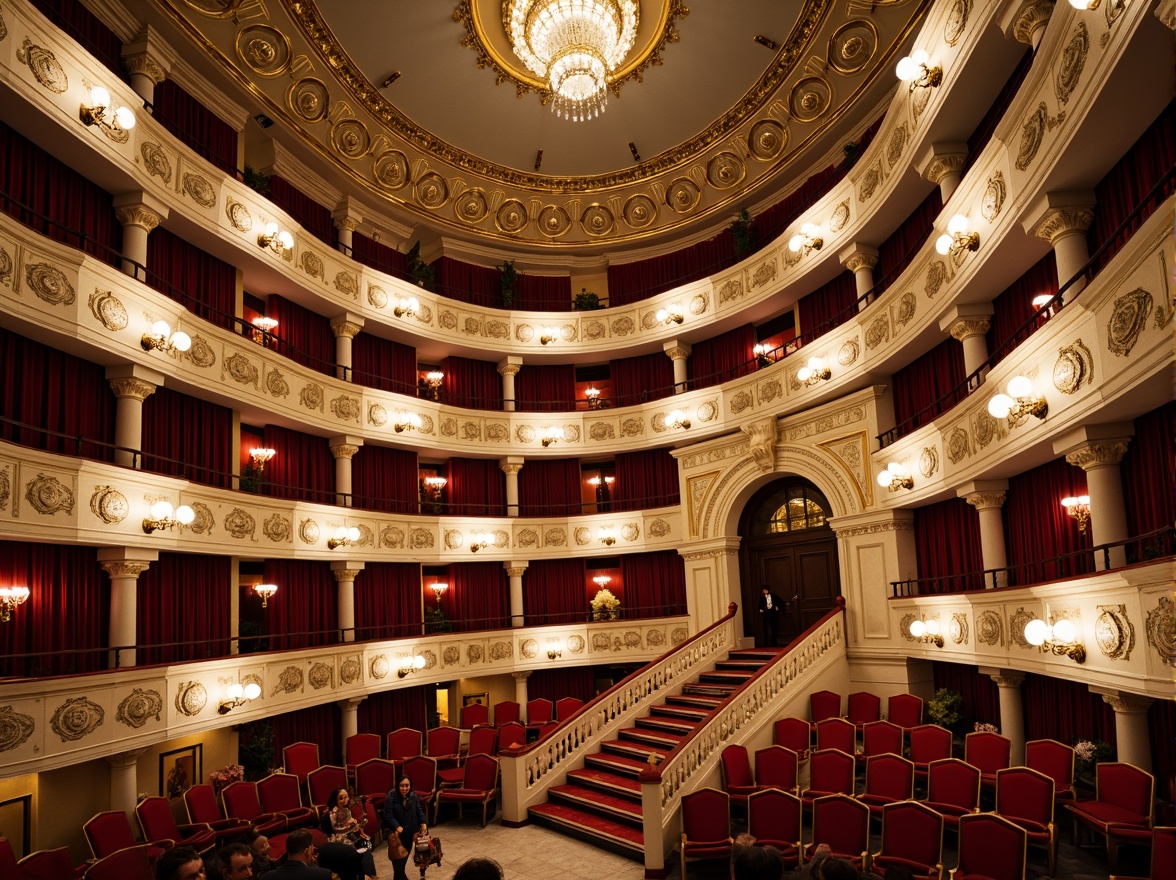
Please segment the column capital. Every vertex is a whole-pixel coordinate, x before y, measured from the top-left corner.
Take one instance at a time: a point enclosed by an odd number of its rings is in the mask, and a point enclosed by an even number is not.
[[[350,435],[341,435],[329,439],[329,447],[333,457],[336,459],[344,458],[349,459],[353,457],[364,444],[363,438]]]
[[[344,560],[330,563],[330,567],[336,582],[340,583],[349,582],[353,583],[361,572],[364,570],[365,564],[364,562],[350,560]]]
[[[1000,18],[1000,26],[1005,35],[1025,44],[1036,47],[1034,34],[1046,26],[1054,7],[1054,0],[1021,0],[1021,3],[1013,3],[1006,7]]]
[[[1001,509],[1006,498],[1007,492],[1003,490],[996,491],[978,491],[968,493],[962,496],[966,502],[978,510],[991,509]]]
[[[1085,234],[1093,221],[1094,193],[1087,191],[1069,191],[1044,194],[1033,203],[1023,216],[1022,224],[1027,234],[1047,240],[1054,247],[1060,239],[1072,235]]]
[[[964,170],[968,156],[967,144],[960,142],[941,142],[929,144],[916,161],[916,171],[925,179],[937,185],[948,175],[953,173],[958,174]]]
[[[895,508],[831,518],[829,524],[839,538],[847,538],[893,531],[894,532],[913,531],[913,510]]]
[[[1092,687],[1091,691],[1100,695],[1105,703],[1111,706],[1117,714],[1128,714],[1133,715],[1146,714],[1155,700],[1151,697],[1120,691],[1106,691]]]
[[[517,375],[523,365],[523,359],[519,356],[508,356],[497,364],[497,371],[500,375],[507,376],[512,376]]]
[[[1065,458],[1068,463],[1088,471],[1094,468],[1117,465],[1120,463],[1129,445],[1129,439],[1114,441],[1092,442],[1066,454]]]
[[[343,198],[332,212],[331,216],[335,228],[344,231],[355,232],[364,221],[364,209],[355,200],[348,196]]]
[[[517,567],[509,563],[504,563],[504,569],[508,576],[509,577],[522,577],[527,569],[528,566]]]
[[[868,268],[872,270],[876,267],[879,260],[879,250],[875,247],[855,242],[840,252],[838,258],[842,265],[850,271],[855,273],[861,269]]]
[[[516,474],[520,472],[525,463],[525,458],[514,456],[510,456],[499,460],[500,469],[507,474]]]
[[[115,396],[119,398],[132,398],[142,402],[158,388],[164,384],[165,378],[162,374],[138,365],[128,364],[120,364],[106,367],[105,376]]]
[[[355,711],[358,707],[366,698],[366,696],[361,697],[351,697],[335,701],[341,711]]]
[[[1069,462],[1086,470],[1096,467],[1118,464],[1135,432],[1131,422],[1085,425],[1067,432],[1054,440],[1052,445],[1055,455],[1064,455]]]
[[[958,341],[963,342],[966,338],[986,335],[991,325],[989,318],[985,317],[958,318],[950,327],[948,331],[951,336]]]
[[[111,755],[104,756],[106,761],[113,767],[123,768],[134,766],[137,762],[140,756],[149,750],[146,748],[124,750]]]
[[[965,337],[973,334],[967,331],[961,336],[957,336],[953,328],[958,324],[965,322],[984,322],[985,328],[982,332],[986,332],[993,314],[993,308],[991,303],[971,303],[952,306],[939,318],[938,325],[941,330],[948,333],[958,340],[962,342]]]
[[[331,319],[330,324],[331,330],[335,338],[341,337],[354,338],[364,327],[365,319],[361,316],[348,312]]]
[[[689,357],[692,351],[692,345],[674,340],[663,344],[663,349],[668,356],[673,360],[683,360]]]
[[[1022,671],[1009,669],[995,669],[982,667],[978,670],[983,674],[988,675],[993,682],[1000,688],[1020,688],[1026,677],[1026,673]]]
[[[169,216],[169,209],[167,205],[142,189],[117,195],[113,201],[116,217],[123,226],[138,226],[150,232]]]
[[[109,547],[98,550],[97,559],[102,568],[113,577],[130,577],[137,578],[142,572],[147,570],[150,564],[158,560],[158,551],[125,548],[119,547]]]
[[[525,682],[532,672],[529,671],[523,671],[521,672],[517,671],[510,673],[516,682]]]
[[[145,75],[151,79],[155,86],[166,80],[177,57],[175,50],[167,43],[155,29],[147,24],[132,41],[123,45],[121,49],[121,56],[128,73]]]

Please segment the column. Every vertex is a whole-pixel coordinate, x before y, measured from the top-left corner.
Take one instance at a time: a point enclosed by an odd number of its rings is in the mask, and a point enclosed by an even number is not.
[[[511,672],[515,682],[515,701],[519,704],[521,717],[523,723],[527,723],[526,712],[526,708],[528,700],[528,694],[527,679],[531,673],[528,671],[523,672]]]
[[[345,313],[332,319],[330,326],[336,342],[336,377],[342,380],[352,381],[353,356],[352,351],[352,341],[364,326],[364,319],[360,316],[349,313]]]
[[[519,517],[519,491],[518,476],[524,464],[524,458],[519,456],[511,456],[500,460],[500,467],[505,474],[507,515],[511,517]]]
[[[1118,761],[1130,763],[1150,773],[1151,769],[1151,743],[1147,715],[1153,698],[1119,691],[1105,691],[1092,687],[1091,690],[1102,695],[1104,702],[1111,706],[1115,714],[1116,748]]]
[[[511,626],[516,628],[524,626],[523,575],[529,565],[529,561],[510,561],[503,564],[509,579],[509,587]]]
[[[989,675],[998,688],[1000,711],[1000,733],[1011,741],[1011,766],[1024,764],[1025,736],[1021,686],[1025,677],[1025,672],[1007,669],[987,669],[982,667],[979,672]]]
[[[515,356],[509,356],[497,364],[497,371],[502,377],[504,411],[511,412],[516,411],[516,400],[515,377],[521,368],[523,362],[521,357]]]
[[[842,265],[854,274],[856,292],[859,303],[859,310],[872,300],[869,295],[874,285],[874,278],[873,271],[878,262],[879,254],[877,248],[856,242],[845,249],[839,254],[839,259]]]
[[[1027,233],[1049,241],[1054,251],[1059,285],[1064,285],[1078,274],[1090,257],[1086,234],[1093,220],[1094,195],[1090,192],[1060,192],[1045,194],[1036,201],[1025,215],[1024,227]],[[1066,299],[1072,298],[1086,286],[1086,278],[1080,278],[1067,290]]]
[[[985,570],[997,570],[994,581],[986,576],[984,583],[984,588],[1007,587],[1007,560],[1003,526],[1002,507],[1007,493],[1007,481],[970,482],[957,490],[957,494],[977,510],[979,521],[982,558],[982,565]]]
[[[679,394],[686,391],[688,379],[687,360],[693,348],[688,344],[676,340],[664,343],[663,350],[673,360],[674,393]]]
[[[105,757],[111,768],[110,785],[110,810],[124,811],[129,819],[133,820],[134,809],[138,801],[138,790],[137,766],[138,758],[148,749],[143,748],[128,750]]]
[[[340,710],[342,741],[346,743],[347,738],[356,735],[358,731],[357,711],[359,705],[366,697],[359,697],[340,700],[336,703]]]
[[[329,443],[330,450],[335,460],[335,473],[336,503],[341,506],[352,506],[352,458],[356,455],[363,443],[362,438],[349,435],[343,435],[330,438]]]
[[[111,578],[109,638],[108,667],[113,668],[132,667],[136,665],[137,620],[137,578],[159,557],[156,551],[111,547],[98,550],[98,562]]]
[[[916,163],[916,169],[922,177],[939,186],[941,193],[941,201],[946,205],[961,181],[968,154],[967,144],[954,142],[931,143],[919,157]]]
[[[947,317],[940,322],[941,329],[946,324],[947,333],[962,344],[966,375],[970,376],[985,364],[989,357],[986,335],[990,327],[991,303],[978,306],[957,306],[952,308]]]
[[[1006,35],[1030,46],[1036,51],[1044,33],[1054,6],[1053,0],[1021,0],[1021,2],[1009,4],[1001,11],[999,21],[1002,30]]]
[[[175,53],[153,28],[146,25],[133,42],[123,45],[121,52],[124,65],[129,75],[130,85],[149,107],[154,103],[154,88],[165,80],[175,59]]]
[[[146,281],[145,268],[147,264],[147,245],[149,233],[168,217],[169,209],[165,204],[143,191],[135,191],[116,196],[113,202],[117,219],[123,227],[122,252],[123,258],[122,271],[138,280]]]
[[[342,642],[351,642],[355,640],[355,581],[360,571],[364,570],[365,562],[346,560],[331,562],[330,567],[337,583],[337,608],[338,626],[342,634]]]
[[[162,374],[134,364],[107,366],[105,376],[117,400],[116,406],[115,445],[115,464],[126,467],[137,467],[139,463],[135,454],[142,446],[143,402],[165,381]]]
[[[332,220],[337,232],[337,250],[348,256],[352,256],[354,233],[364,220],[362,207],[350,197],[344,197],[332,213]]]
[[[1119,463],[1127,450],[1134,427],[1129,423],[1086,426],[1071,432],[1054,442],[1054,451],[1065,454],[1067,462],[1084,469],[1087,479],[1087,493],[1090,498],[1090,523],[1092,541],[1095,546],[1124,540],[1129,537]],[[1095,554],[1095,570],[1110,568],[1118,568],[1126,564],[1125,547],[1119,546],[1109,549],[1109,560],[1101,551]]]

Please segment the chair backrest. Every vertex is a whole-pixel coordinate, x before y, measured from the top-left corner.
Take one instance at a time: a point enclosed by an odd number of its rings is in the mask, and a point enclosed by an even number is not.
[[[101,859],[123,849],[134,846],[136,842],[133,830],[125,812],[120,811],[107,811],[96,814],[83,825],[83,830],[95,859]]]
[[[902,755],[904,734],[903,728],[889,721],[876,721],[866,723],[863,728],[863,753],[868,757],[873,755],[888,754]]]
[[[1176,869],[1176,827],[1166,826],[1158,826],[1153,829],[1150,880],[1172,880],[1174,869]]]
[[[6,837],[0,836],[0,877],[10,878],[18,878],[18,873],[17,866],[18,862],[13,848],[11,843]]]
[[[518,721],[511,721],[501,725],[498,729],[498,742],[497,749],[500,754],[510,746],[517,743],[524,743],[526,739],[526,731],[524,726]]]
[[[1053,779],[1045,774],[1027,767],[1012,767],[996,771],[996,813],[1011,819],[1021,819],[1044,825],[1052,823],[1054,818],[1055,786]]]
[[[813,803],[812,828],[812,838],[814,842],[828,844],[833,855],[858,857],[869,849],[869,808],[864,804],[844,794],[834,794],[818,798]]]
[[[538,698],[527,701],[526,705],[526,722],[530,725],[538,724],[549,722],[552,718],[553,705],[551,700],[544,698]]]
[[[870,756],[866,763],[865,786],[865,793],[885,797],[892,800],[906,800],[914,797],[914,764],[899,755],[889,754]]]
[[[380,757],[381,747],[381,739],[379,735],[374,733],[358,733],[346,738],[344,743],[345,755],[345,763],[350,766],[357,766],[366,761]]]
[[[910,748],[910,759],[917,764],[929,764],[930,762],[951,757],[952,736],[950,731],[938,725],[928,724],[914,727],[909,730]]]
[[[742,745],[729,745],[722,750],[721,757],[721,764],[724,788],[728,793],[733,786],[747,787],[755,784],[746,747]]]
[[[469,729],[481,724],[487,724],[489,721],[489,709],[485,704],[477,703],[472,703],[461,708],[460,713],[460,726],[464,729]]]
[[[898,858],[924,866],[930,869],[942,862],[944,820],[942,815],[928,807],[915,801],[908,800],[884,805],[882,809],[882,832],[881,855]]]
[[[408,776],[412,783],[413,790],[423,796],[433,793],[437,787],[437,759],[430,756],[415,756],[405,761],[403,768],[403,773]]]
[[[325,807],[332,791],[339,788],[347,788],[347,773],[344,767],[332,765],[325,765],[309,773],[307,785],[311,805],[317,807]]]
[[[963,810],[974,810],[979,806],[981,777],[979,769],[959,759],[947,758],[930,762],[928,767],[927,788],[927,800],[935,803],[948,804]]]
[[[403,760],[423,753],[423,735],[421,731],[410,728],[400,728],[391,732],[387,736],[387,746],[386,755],[389,760]]]
[[[816,749],[838,749],[852,755],[856,749],[856,732],[853,724],[844,719],[835,717],[826,719],[816,723]]]
[[[780,789],[765,789],[749,795],[747,804],[749,833],[757,839],[785,841],[799,843],[802,838],[802,802],[798,797]]]
[[[394,762],[379,758],[374,758],[357,765],[355,774],[357,794],[371,796],[385,795],[394,789],[396,784],[396,772]]]
[[[303,742],[298,742],[286,746],[282,748],[283,765],[286,771],[296,776],[300,783],[305,783],[311,771],[321,766],[318,747],[317,743]]]
[[[904,728],[910,728],[918,726],[922,723],[923,700],[919,697],[911,694],[896,694],[888,697],[887,706],[887,719],[892,723]]]
[[[217,800],[215,791],[210,784],[196,784],[183,791],[183,797],[190,822],[199,822],[210,823],[218,821],[225,817]]]
[[[87,880],[154,880],[154,873],[150,859],[148,846],[140,845],[122,849],[102,858],[87,869],[85,876]]]
[[[478,754],[487,754],[492,755],[496,754],[499,734],[495,728],[487,725],[473,728],[470,733],[468,751],[469,755]]]
[[[1096,799],[1108,803],[1113,804],[1133,813],[1151,819],[1154,796],[1154,776],[1127,762],[1104,762],[1096,765]]]
[[[246,820],[251,820],[263,813],[256,783],[244,781],[239,781],[230,784],[222,791],[221,796],[226,816]]]
[[[760,787],[770,787],[789,791],[795,788],[797,784],[799,757],[795,751],[780,745],[774,745],[755,751],[755,773]]]
[[[148,796],[135,807],[135,814],[144,838],[148,841],[166,839],[177,840],[181,837],[167,798],[160,796]]]
[[[1026,861],[1027,835],[1024,829],[993,813],[966,814],[959,819],[958,874],[977,874],[1002,880],[1024,880]]]
[[[54,849],[37,851],[22,858],[18,864],[19,873],[9,874],[0,870],[0,876],[7,877],[11,876],[23,878],[23,880],[63,880],[63,878],[72,878],[76,876],[72,858],[68,846]]]
[[[442,726],[427,730],[427,754],[436,757],[447,757],[457,755],[460,747],[461,731],[458,727]]]
[[[786,717],[777,720],[774,724],[774,744],[786,747],[798,753],[803,753],[809,751],[811,732],[809,724],[802,719],[794,717]]]
[[[854,791],[854,756],[836,749],[813,751],[810,763],[810,788],[816,791],[853,795]]]
[[[712,844],[730,841],[730,802],[727,793],[713,788],[704,788],[682,797],[682,833],[688,842],[694,844]]]
[[[1027,742],[1025,746],[1025,766],[1043,773],[1052,778],[1056,785],[1069,786],[1074,783],[1075,755],[1073,747],[1051,739],[1041,739]]]
[[[562,722],[577,712],[583,704],[583,700],[576,697],[565,697],[555,701],[555,718],[557,722]]]
[[[257,782],[257,790],[262,810],[266,812],[276,812],[296,809],[302,806],[302,802],[299,781],[295,775],[288,773],[273,773]]]
[[[810,693],[810,721],[816,723],[826,719],[840,716],[841,698],[839,694],[825,690]]]
[[[965,761],[979,768],[983,774],[993,775],[999,770],[1009,766],[1011,758],[1011,740],[999,734],[986,731],[969,732],[965,737]]]
[[[520,705],[517,701],[509,700],[494,704],[493,709],[493,724],[500,727],[507,723],[520,721],[521,715],[521,709]]]
[[[859,727],[869,722],[878,721],[881,716],[881,698],[871,692],[855,692],[850,694],[847,699],[847,712],[849,722]]]
[[[479,791],[489,791],[497,788],[498,782],[499,763],[496,758],[486,755],[473,755],[468,758],[465,764],[462,788]]]

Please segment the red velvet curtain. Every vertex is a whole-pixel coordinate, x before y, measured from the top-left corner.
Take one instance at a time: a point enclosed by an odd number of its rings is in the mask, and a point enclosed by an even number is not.
[[[231,175],[236,175],[238,146],[236,130],[169,78],[154,87],[152,117],[195,152]]]
[[[713,238],[671,253],[634,262],[608,266],[608,305],[614,307],[639,301],[718,272],[735,262],[734,240],[729,230],[725,230]]]
[[[502,379],[498,373],[496,363],[452,356],[442,360],[441,369],[445,375],[442,387],[442,401],[453,406],[476,409],[501,411],[503,407]]]
[[[582,557],[545,560],[533,560],[523,575],[523,602],[526,626],[539,626],[585,622],[589,612],[585,597],[585,564]]]
[[[334,376],[336,372],[335,361],[335,344],[329,319],[275,294],[267,297],[266,314],[279,322],[273,332],[279,351],[296,362],[327,375]]]
[[[335,463],[326,438],[310,435],[273,425],[267,425],[264,430],[265,446],[277,452],[265,468],[265,493],[273,497],[303,500],[319,503],[335,504]]]
[[[72,38],[120,80],[127,81],[121,57],[121,43],[118,37],[95,15],[77,0],[31,0],[31,5]]]
[[[138,578],[137,643],[144,646],[137,650],[136,662],[140,665],[193,661],[229,655],[232,560],[228,557],[161,552],[158,559]]]
[[[653,449],[636,452],[618,453],[614,458],[616,482],[612,485],[613,510],[638,510],[663,506],[676,505],[680,502],[678,469],[676,461],[667,449]]]
[[[419,491],[417,475],[417,455],[415,451],[368,445],[363,445],[352,459],[353,506],[361,509],[410,514],[419,513]]]
[[[1055,296],[1059,288],[1054,251],[1050,250],[1033,266],[992,301],[993,312],[987,337],[987,345],[993,364],[997,363],[1041,325],[1041,320],[1022,331],[1039,308],[1032,305],[1035,296]]]
[[[901,428],[901,435],[910,432],[927,423],[965,397],[967,393],[959,387],[966,377],[962,344],[953,338],[949,337],[892,375],[891,385],[896,425]]]
[[[1114,711],[1099,695],[1091,693],[1086,683],[1031,673],[1027,673],[1021,689],[1024,710],[1025,740],[1051,738],[1070,745],[1077,740],[1101,740],[1112,745],[1116,743]]]
[[[1001,91],[967,141],[968,155],[965,166],[965,172],[982,153],[1004,113],[1013,101],[1026,75],[1032,67],[1035,53],[1026,46],[1022,57],[1004,85]]]
[[[435,274],[437,292],[456,301],[474,304],[485,307],[504,308],[498,271],[494,268],[473,265],[443,255],[432,264]]]
[[[416,397],[417,392],[417,364],[415,347],[362,332],[352,340],[352,380],[367,387]]]
[[[422,686],[393,689],[369,694],[359,705],[357,716],[358,732],[378,733],[383,738],[390,732],[403,727],[424,731],[427,727],[428,709],[426,698],[427,689]]]
[[[337,588],[334,576],[327,562],[313,561],[268,559],[264,565],[264,583],[277,584],[278,592],[269,599],[262,617],[269,650],[291,650],[309,646],[333,644],[338,641]],[[247,645],[242,643],[242,650],[246,651]]]
[[[143,404],[142,441],[142,470],[179,477],[207,485],[227,488],[232,485],[231,473],[237,453],[232,444],[233,413],[231,409],[160,386]]]
[[[874,272],[875,283],[872,292],[878,296],[897,278],[913,257],[932,235],[935,221],[942,210],[942,200],[939,187],[934,187],[922,202],[907,217],[903,222],[879,247],[879,260]]]
[[[941,661],[932,661],[934,686],[936,690],[946,688],[959,692],[963,701],[963,719],[955,727],[956,733],[972,732],[975,723],[990,723],[1000,726],[999,690],[991,677],[978,671],[975,667]]]
[[[571,307],[572,301],[571,278],[567,276],[542,276],[519,274],[514,287],[513,308],[517,310],[538,311],[568,311]]]
[[[0,416],[69,436],[60,438],[0,423],[0,438],[37,449],[102,461],[113,461],[113,449],[76,439],[114,444],[116,400],[108,385],[103,368],[0,327]]]
[[[448,482],[446,492],[449,500],[448,511],[449,515],[480,516],[503,516],[506,512],[505,477],[497,460],[450,458],[448,465]]]
[[[1156,793],[1165,799],[1170,809],[1176,809],[1176,805],[1173,801],[1176,794],[1176,701],[1156,699],[1148,710],[1148,729],[1151,734],[1152,762],[1153,773],[1156,779]],[[1168,820],[1171,824],[1171,815]]]
[[[407,264],[404,254],[395,249],[375,241],[355,231],[353,235],[352,256],[357,262],[402,279],[407,278]]]
[[[675,549],[620,556],[622,579],[625,586],[625,600],[621,610],[626,619],[653,618],[686,613],[686,586],[684,561]]]
[[[581,513],[581,471],[578,459],[562,459],[556,460],[535,458],[527,460],[519,475],[519,489],[520,515],[526,517],[574,516]]]
[[[231,329],[235,326],[236,274],[233,266],[203,251],[184,239],[161,227],[152,231],[148,239],[147,255],[148,283],[198,316],[220,327]]]
[[[356,640],[390,639],[419,636],[422,631],[423,613],[421,587],[421,572],[419,563],[382,563],[368,562],[355,581]]]
[[[91,547],[5,541],[0,543],[0,586],[27,586],[31,592],[27,601],[14,611],[10,622],[0,625],[0,676],[33,677],[82,673],[106,668],[105,648],[108,644],[110,587],[97,559],[97,549]],[[23,654],[42,654],[27,657]]]
[[[515,375],[516,410],[524,412],[555,412],[574,411],[576,407],[576,389],[575,366],[571,364],[561,365],[537,365],[527,364]]]
[[[1134,420],[1134,436],[1120,465],[1129,534],[1134,536],[1144,534],[1173,525],[1176,521],[1176,499],[1172,490],[1176,483],[1176,457],[1173,453],[1173,440],[1176,436],[1176,402],[1171,401]]]
[[[667,397],[673,394],[674,378],[672,360],[662,352],[614,360],[610,362],[610,375],[612,383],[612,404],[619,407],[636,405],[649,400]]]
[[[797,304],[799,335],[804,335],[810,340],[839,325],[856,312],[857,291],[856,282],[852,273],[846,271],[839,274],[817,290],[801,298]]]
[[[270,177],[270,198],[279,207],[287,213],[306,231],[334,249],[337,242],[336,232],[331,215],[332,208],[321,205],[289,182],[277,175]]]
[[[951,592],[984,588],[982,577],[963,578],[962,575],[981,572],[983,568],[978,512],[962,499],[954,498],[914,509],[914,531],[918,577],[922,579],[950,577],[949,581],[925,585],[919,592]]]
[[[553,702],[566,697],[575,697],[587,703],[596,697],[594,666],[583,665],[579,666],[535,670],[527,679],[528,698],[533,699],[545,698]]]
[[[747,324],[713,337],[701,340],[693,344],[692,351],[688,361],[691,388],[708,387],[730,381],[755,371],[756,365],[753,349],[757,342],[754,324]]]
[[[1064,497],[1087,494],[1085,472],[1060,458],[1009,479],[1009,487],[1002,511],[1005,531],[1007,558],[1010,566],[1033,563],[1027,568],[1010,572],[1010,585],[1023,585],[1076,576],[1093,570],[1092,554],[1083,554],[1067,559],[1057,558],[1069,553],[1088,549],[1092,546],[1090,530],[1080,533],[1074,520],[1070,518],[1060,503]]]
[[[339,766],[343,764],[342,740],[340,711],[332,702],[270,717],[274,732],[274,766],[282,766],[282,748],[297,742],[312,742],[318,744],[320,763]]]
[[[448,579],[449,587],[442,599],[442,609],[456,631],[478,631],[504,628],[509,626],[510,607],[508,578],[500,562],[473,562],[469,563],[453,563],[448,566]]]

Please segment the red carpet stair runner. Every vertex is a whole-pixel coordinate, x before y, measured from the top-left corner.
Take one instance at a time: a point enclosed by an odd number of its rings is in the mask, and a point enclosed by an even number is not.
[[[668,697],[663,703],[652,707],[647,715],[635,719],[635,726],[618,730],[619,738],[602,743],[600,752],[587,755],[584,769],[570,771],[566,783],[549,789],[547,802],[529,809],[531,821],[615,852],[638,859],[643,859],[642,796],[638,775],[647,767],[651,753],[662,758],[759,669],[776,658],[780,652],[769,649],[750,649],[731,652],[726,660],[717,662],[715,670],[701,674],[697,680],[686,685],[680,695]]]

